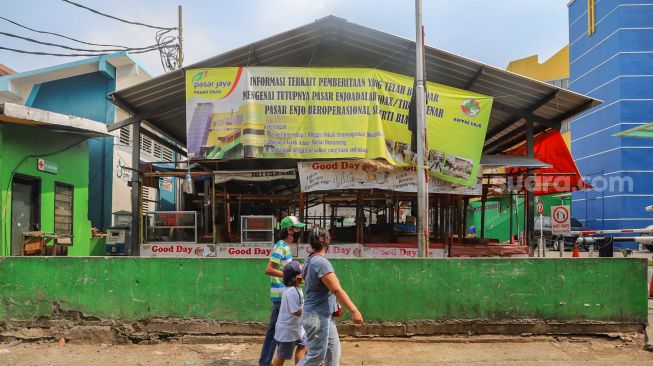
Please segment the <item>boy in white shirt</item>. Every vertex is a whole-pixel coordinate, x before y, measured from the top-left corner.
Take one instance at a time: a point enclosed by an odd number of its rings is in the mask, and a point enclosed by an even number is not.
[[[302,282],[301,269],[298,262],[293,261],[287,263],[283,270],[283,280],[285,288],[282,298],[275,330],[274,339],[278,342],[277,347],[277,352],[272,361],[272,366],[282,366],[286,360],[292,359],[294,354],[295,363],[297,363],[303,358],[307,351],[304,340],[306,336],[301,323],[301,317],[304,300],[303,294],[300,286]]]

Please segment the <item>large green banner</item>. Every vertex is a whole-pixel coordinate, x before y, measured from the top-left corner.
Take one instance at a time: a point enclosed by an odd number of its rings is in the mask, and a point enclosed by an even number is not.
[[[187,148],[191,159],[219,159],[242,158],[343,159],[351,158],[372,159],[382,158],[396,166],[404,167],[416,164],[416,156],[411,150],[411,132],[408,126],[408,111],[413,90],[413,78],[376,69],[358,68],[230,67],[230,68],[186,70],[187,132]],[[433,83],[427,83],[427,137],[429,174],[448,181],[468,185],[476,184],[480,159],[492,105],[492,97]]]

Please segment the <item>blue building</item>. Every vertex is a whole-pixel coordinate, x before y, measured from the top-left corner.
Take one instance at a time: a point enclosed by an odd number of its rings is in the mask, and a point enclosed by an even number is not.
[[[570,89],[603,100],[602,104],[571,120],[572,153],[582,174],[595,186],[594,190],[573,193],[572,208],[573,215],[591,229],[618,229],[643,227],[653,224],[653,215],[645,211],[644,207],[653,204],[653,142],[648,139],[624,139],[612,135],[653,120],[653,1],[604,0],[587,1],[571,0],[569,5],[570,71]]]
[[[90,58],[45,68],[0,77],[0,102],[9,102],[67,115],[72,115],[108,124],[127,118],[128,114],[118,108],[106,97],[112,92],[152,78],[127,52],[122,52],[108,55]],[[128,169],[122,169],[131,165],[131,141],[129,128],[123,128],[114,137],[89,139],[89,218],[93,226],[103,230],[112,224],[112,213],[121,210],[131,211]],[[175,181],[163,181],[163,185],[156,189],[144,188],[145,210],[174,210],[177,195]],[[145,136],[141,136],[141,160],[146,162],[167,161],[175,160],[174,151]]]

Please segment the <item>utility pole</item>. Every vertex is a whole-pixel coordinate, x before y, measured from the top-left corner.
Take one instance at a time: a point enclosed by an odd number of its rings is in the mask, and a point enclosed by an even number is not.
[[[140,256],[141,222],[142,211],[140,199],[141,182],[140,181],[140,150],[141,120],[132,125],[132,154],[131,187],[131,208],[132,212],[131,223],[131,244],[131,256]]]
[[[178,7],[178,38],[179,42],[178,57],[178,68],[182,68],[183,66],[183,37],[182,16],[182,7],[180,4]]]
[[[416,93],[417,141],[417,203],[418,209],[417,222],[418,244],[418,257],[428,257],[429,251],[428,212],[428,193],[425,157],[426,138],[425,99],[424,76],[424,45],[422,19],[422,0],[415,0],[416,28],[416,80],[414,93]]]

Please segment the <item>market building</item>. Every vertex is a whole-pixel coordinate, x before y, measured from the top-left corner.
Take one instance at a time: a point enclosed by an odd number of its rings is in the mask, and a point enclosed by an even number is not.
[[[653,143],[650,139],[621,139],[613,135],[651,121],[653,110],[653,9],[653,1],[575,1],[569,1],[569,39],[570,89],[603,100],[605,103],[571,119],[572,151],[581,172],[596,189],[574,193],[572,197],[572,209],[575,216],[591,229],[629,229],[642,228],[653,224],[653,216],[643,208],[653,203],[653,185],[651,163],[651,150]]]
[[[105,124],[82,118],[64,115],[11,103],[0,103],[0,202],[2,218],[0,222],[0,255],[7,256],[48,254],[85,256],[105,254],[100,240],[92,238],[91,223],[88,217],[89,177],[89,140],[108,137]],[[53,253],[53,244],[58,244],[57,250]]]
[[[330,16],[284,33],[278,34],[128,88],[110,94],[115,104],[133,115],[108,127],[109,131],[131,126],[136,136],[141,128],[154,128],[188,149],[189,162],[181,161],[174,170],[152,164],[138,177],[132,175],[132,186],[152,185],[152,178],[173,177],[185,183],[187,194],[180,212],[154,212],[132,220],[133,252],[154,256],[229,256],[233,254],[264,256],[274,238],[274,221],[286,214],[295,214],[302,219],[334,230],[341,254],[354,257],[387,253],[415,253],[414,190],[393,189],[385,183],[395,178],[392,162],[400,161],[401,170],[411,165],[409,116],[391,108],[409,109],[412,78],[415,62],[415,42]],[[453,119],[460,127],[445,133],[481,127],[485,133],[480,138],[451,135],[452,140],[479,150],[473,159],[433,150],[429,152],[430,171],[448,184],[436,183],[429,200],[431,247],[434,256],[465,255],[478,249],[482,255],[529,252],[498,238],[488,238],[481,224],[476,238],[467,238],[466,209],[470,197],[481,197],[484,203],[491,194],[523,194],[527,201],[521,231],[526,231],[524,242],[533,246],[534,189],[525,192],[522,185],[506,189],[508,179],[533,177],[540,194],[552,185],[547,176],[572,174],[535,159],[536,135],[559,130],[562,123],[600,101],[433,48],[426,47],[426,79],[431,83],[427,119],[465,113]],[[347,148],[350,156],[338,155],[338,147],[324,148],[325,141],[334,137],[353,138],[366,136],[365,144],[384,134],[374,129],[359,136],[352,115],[373,114],[377,107],[381,119],[403,125],[377,145]],[[320,170],[338,166],[347,177],[356,176],[355,169],[363,169],[360,188],[342,185],[351,179],[337,179],[307,183],[312,170]],[[351,100],[337,99],[338,88],[362,88],[371,83],[382,96],[362,93],[341,97],[365,101],[367,105],[332,104],[330,91],[341,104]],[[510,173],[483,175],[479,185],[473,183],[473,172],[498,167],[516,169]],[[313,132],[322,125],[310,114],[330,114],[327,126],[342,125],[337,131]],[[195,96],[198,89],[204,95],[223,95],[231,107]],[[472,120],[489,100],[491,109],[485,120]],[[276,132],[294,124],[293,114],[304,120],[297,131]],[[354,210],[353,226],[346,225],[340,209]],[[140,210],[139,188],[132,191],[132,211]],[[397,176],[398,187],[409,186],[411,177],[405,172]],[[440,104],[449,94],[462,98],[450,107]],[[310,218],[309,208],[320,207],[323,214]],[[569,189],[576,189],[581,182],[573,171],[574,182]],[[280,99],[301,101],[284,107]],[[554,173],[538,174],[542,168],[553,168]],[[430,138],[428,146],[448,139]],[[266,92],[260,88],[296,88]],[[302,141],[307,137],[315,138],[314,142]],[[315,185],[327,187],[316,191]]]
[[[0,102],[14,103],[66,115],[76,116],[107,124],[127,118],[128,114],[117,107],[107,99],[107,94],[119,89],[150,79],[151,75],[127,52],[120,52],[107,55],[94,57],[30,71],[20,72],[5,76],[0,76]],[[126,128],[108,137],[89,139],[88,144],[89,158],[84,160],[89,162],[88,172],[89,178],[88,215],[93,227],[103,231],[112,224],[112,214],[117,211],[130,210],[129,190],[128,184],[131,166],[131,141],[130,130]],[[162,161],[172,161],[176,159],[175,146],[169,143],[153,131],[144,131],[141,140],[142,151],[141,158],[143,162]],[[168,209],[174,208],[177,201],[177,188],[175,182],[166,181],[159,187],[146,188],[144,192],[145,201],[150,210],[157,208]]]

